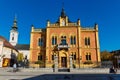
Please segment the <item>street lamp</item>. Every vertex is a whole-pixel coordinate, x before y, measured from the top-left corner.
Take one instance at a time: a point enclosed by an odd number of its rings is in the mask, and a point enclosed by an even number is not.
[[[79,64],[79,68],[80,68],[81,60],[82,60],[82,56],[80,56]]]

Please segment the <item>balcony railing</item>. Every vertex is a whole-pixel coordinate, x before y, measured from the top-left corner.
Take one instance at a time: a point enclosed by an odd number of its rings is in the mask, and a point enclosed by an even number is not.
[[[94,27],[87,27],[83,28],[82,26],[82,30],[95,30]]]
[[[68,23],[67,26],[78,26],[78,24],[76,23]],[[59,23],[54,23],[56,24],[50,24],[51,27],[61,26],[60,25]]]
[[[78,24],[76,23],[68,23],[68,26],[78,26]]]
[[[34,29],[34,32],[45,32],[45,29]]]
[[[57,48],[59,49],[57,50],[62,49],[68,49],[69,47],[69,45],[67,44],[59,44]]]

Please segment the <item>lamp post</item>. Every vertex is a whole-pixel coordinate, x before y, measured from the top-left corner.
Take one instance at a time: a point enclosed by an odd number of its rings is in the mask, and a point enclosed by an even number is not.
[[[54,55],[54,72],[57,72],[58,70],[58,56],[56,55]]]
[[[79,69],[80,67],[82,56],[80,56],[79,65]]]
[[[69,55],[70,61],[70,68],[73,68],[73,64],[72,59],[74,57],[70,56]]]

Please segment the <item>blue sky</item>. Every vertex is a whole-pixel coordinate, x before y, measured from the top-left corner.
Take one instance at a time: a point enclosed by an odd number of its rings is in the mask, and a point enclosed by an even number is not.
[[[119,35],[120,31],[120,0],[0,0],[0,35],[4,36],[8,41],[9,39],[9,35],[11,27],[13,24],[13,22],[15,14],[17,14],[19,36],[19,40],[18,43],[21,44],[29,44],[30,42],[30,35],[31,27],[32,23],[36,28],[45,28],[46,26],[46,21],[49,19],[52,23],[56,22],[60,14],[62,8],[62,4],[64,1],[64,8],[67,15],[71,21],[76,22],[78,18],[81,20],[81,24],[83,27],[88,26],[94,26],[94,23],[98,23],[99,27],[99,35],[101,51],[106,50],[110,51],[120,49],[120,39]]]

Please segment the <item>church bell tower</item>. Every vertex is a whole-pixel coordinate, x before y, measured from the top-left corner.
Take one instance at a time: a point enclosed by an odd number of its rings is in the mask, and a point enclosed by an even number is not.
[[[14,46],[16,46],[16,45],[18,42],[18,31],[17,22],[16,15],[13,22],[12,30],[11,28],[10,33],[10,38],[9,42]]]

